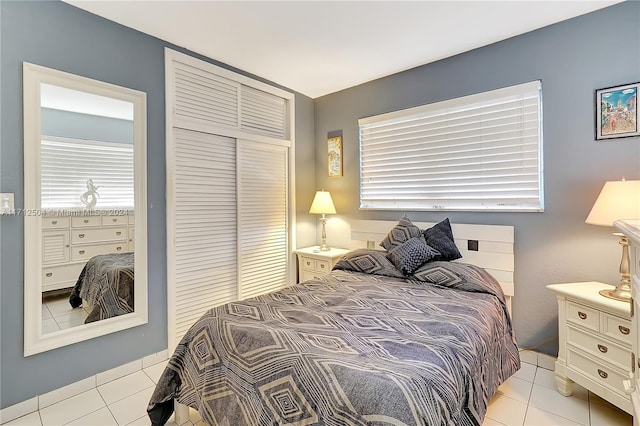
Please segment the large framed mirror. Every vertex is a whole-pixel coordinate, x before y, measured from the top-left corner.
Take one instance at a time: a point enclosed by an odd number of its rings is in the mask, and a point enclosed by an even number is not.
[[[148,319],[147,294],[146,153],[146,93],[28,63],[23,63],[24,113],[24,208],[20,213],[24,216],[24,355],[27,356],[146,323]]]

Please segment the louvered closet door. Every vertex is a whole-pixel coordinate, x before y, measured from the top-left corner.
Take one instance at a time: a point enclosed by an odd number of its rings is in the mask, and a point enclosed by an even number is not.
[[[174,126],[184,128],[206,131],[212,126],[220,126],[234,128],[239,127],[239,100],[240,84],[216,75],[207,71],[179,62],[174,62],[175,86]]]
[[[173,300],[174,307],[169,313],[174,332],[175,344],[179,341],[190,326],[208,309],[237,299],[237,260],[236,143],[236,139],[181,129],[174,129],[175,160],[175,210],[175,268]]]
[[[279,289],[288,284],[289,250],[287,214],[288,210],[288,149],[282,146],[246,141],[238,141],[238,228],[240,281],[239,298],[243,299]]]

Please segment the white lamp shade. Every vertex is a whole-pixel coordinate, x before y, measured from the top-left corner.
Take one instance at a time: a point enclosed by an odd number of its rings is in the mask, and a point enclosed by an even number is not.
[[[640,219],[640,180],[624,180],[620,181],[607,181],[604,186],[585,222],[591,224],[605,226],[613,226],[614,221],[619,220]]]
[[[335,206],[334,205],[330,193],[327,191],[317,191],[311,206],[309,213],[314,214],[336,214]]]

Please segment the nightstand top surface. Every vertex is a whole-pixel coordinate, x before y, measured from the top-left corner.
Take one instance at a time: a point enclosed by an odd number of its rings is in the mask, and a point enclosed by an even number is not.
[[[608,310],[628,317],[630,314],[630,303],[616,300],[605,297],[599,294],[599,290],[613,289],[615,286],[599,282],[577,282],[573,283],[563,283],[547,285],[547,288],[561,295],[577,301],[581,301],[588,304],[605,308]]]
[[[614,226],[617,230],[621,231],[631,239],[635,241],[636,244],[640,244],[640,220],[619,220],[614,222]]]
[[[316,256],[321,258],[324,257],[333,258],[338,256],[342,256],[349,252],[349,249],[336,248],[332,247],[327,251],[320,251],[318,246],[310,246],[312,247],[299,248],[293,252],[306,255]]]

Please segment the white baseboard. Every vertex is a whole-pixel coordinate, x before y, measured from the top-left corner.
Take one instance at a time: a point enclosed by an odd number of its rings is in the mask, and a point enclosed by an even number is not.
[[[519,352],[521,361],[541,367],[552,371],[555,369],[555,365],[556,357],[541,353],[530,350],[522,350]]]
[[[147,356],[143,358],[97,374],[87,378],[52,391],[29,399],[0,410],[0,424],[6,423],[39,410],[43,408],[102,385],[106,383],[164,361],[170,357],[167,349]]]

